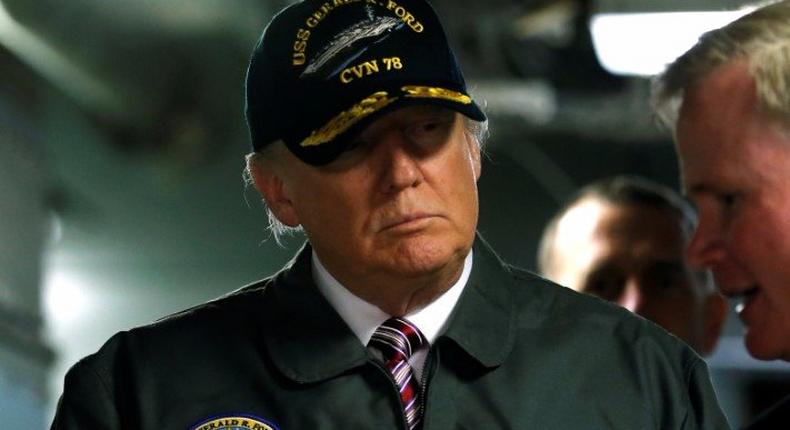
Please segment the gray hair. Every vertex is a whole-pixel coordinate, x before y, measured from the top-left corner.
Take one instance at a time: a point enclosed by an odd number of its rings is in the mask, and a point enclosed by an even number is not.
[[[783,124],[790,126],[790,0],[776,2],[764,2],[765,6],[754,11],[723,27],[703,34],[696,45],[676,60],[660,75],[653,81],[652,102],[653,108],[661,122],[674,132],[684,92],[703,79],[716,68],[736,59],[744,59],[748,61],[750,72],[755,81],[760,108],[770,115],[780,118]]]
[[[243,178],[246,186],[253,185],[252,170],[252,166],[257,163],[275,162],[283,155],[279,152],[285,150],[283,142],[277,141],[262,148],[256,152],[248,153],[245,157],[245,165],[243,173]],[[268,224],[267,228],[278,245],[283,246],[283,236],[301,233],[303,230],[302,225],[293,227],[286,225],[279,220],[273,212],[265,200],[265,198],[261,198],[268,220]],[[467,133],[473,137],[481,151],[483,151],[487,140],[490,134],[488,120],[482,122],[473,120],[463,115],[465,129]]]
[[[249,153],[245,156],[245,165],[242,176],[246,186],[254,185],[252,170],[254,164],[275,162],[283,155],[278,152],[285,150],[284,144],[279,140],[263,147],[257,151]],[[268,219],[268,224],[267,228],[277,244],[282,247],[283,246],[283,237],[287,235],[293,235],[303,231],[301,226],[292,227],[285,224],[280,221],[273,212],[262,195],[261,200]]]

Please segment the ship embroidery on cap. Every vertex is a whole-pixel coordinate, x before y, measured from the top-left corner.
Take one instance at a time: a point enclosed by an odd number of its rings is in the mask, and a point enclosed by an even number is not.
[[[371,7],[367,5],[368,19],[358,22],[335,36],[328,44],[321,48],[302,73],[299,78],[308,77],[317,73],[329,62],[339,54],[348,50],[352,50],[346,58],[329,73],[325,75],[326,80],[332,77],[352,61],[364,53],[370,46],[387,38],[392,32],[402,28],[405,23],[401,20],[393,17],[375,16]],[[367,39],[373,39],[361,46],[357,42]]]

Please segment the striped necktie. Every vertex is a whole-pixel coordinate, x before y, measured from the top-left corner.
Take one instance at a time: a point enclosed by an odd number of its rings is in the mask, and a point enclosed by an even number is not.
[[[385,365],[392,374],[400,393],[401,400],[403,405],[405,418],[409,429],[415,429],[421,420],[422,408],[418,383],[415,378],[408,360],[412,353],[428,343],[416,326],[402,318],[391,318],[376,329],[368,345],[380,351],[383,355]]]

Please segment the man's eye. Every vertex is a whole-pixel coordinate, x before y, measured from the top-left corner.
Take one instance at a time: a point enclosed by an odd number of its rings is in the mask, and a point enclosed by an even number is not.
[[[353,140],[346,150],[344,151],[330,163],[324,167],[329,170],[339,171],[347,169],[357,164],[364,159],[370,150],[372,145],[368,139],[358,138]]]
[[[729,208],[735,205],[740,199],[740,195],[736,193],[722,193],[717,196],[719,200],[724,207]]]
[[[582,291],[595,295],[606,300],[615,300],[620,294],[624,285],[624,280],[613,276],[594,276],[584,284]]]
[[[416,124],[409,128],[407,131],[409,138],[415,144],[423,146],[430,146],[440,144],[447,139],[453,122],[448,120],[427,120]]]
[[[410,132],[417,135],[434,133],[445,129],[449,126],[450,122],[449,121],[433,120],[420,122],[411,127]]]
[[[421,133],[429,133],[437,130],[442,125],[440,122],[436,121],[434,122],[428,122],[421,124],[419,124],[416,128],[416,132]]]

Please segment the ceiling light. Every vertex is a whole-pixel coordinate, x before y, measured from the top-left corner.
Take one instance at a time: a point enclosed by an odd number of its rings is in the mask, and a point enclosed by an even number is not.
[[[694,45],[698,39],[704,32],[718,28],[727,24],[754,9],[746,8],[735,11],[717,12],[662,12],[640,13],[604,13],[593,15],[589,23],[596,54],[601,65],[609,72],[618,75],[650,76],[662,72],[666,66]]]

